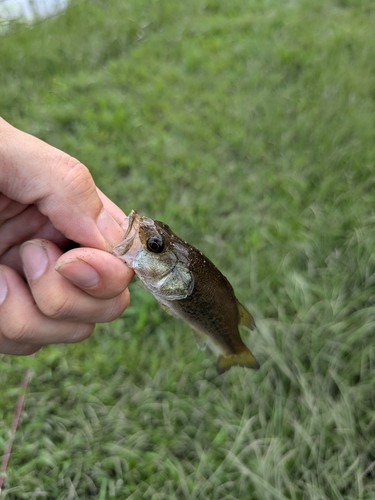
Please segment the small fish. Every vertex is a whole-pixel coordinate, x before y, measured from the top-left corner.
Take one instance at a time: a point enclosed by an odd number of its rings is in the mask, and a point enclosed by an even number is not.
[[[218,373],[222,373],[236,365],[257,369],[259,364],[251,352],[242,341],[238,329],[239,324],[251,329],[255,327],[254,318],[236,298],[231,284],[206,256],[172,232],[167,224],[139,215],[134,209],[125,220],[128,225],[124,237],[113,249],[113,253],[122,260],[131,268],[164,309],[173,315],[186,321],[193,328],[198,346],[203,350],[208,342],[214,350],[219,349],[217,368]]]

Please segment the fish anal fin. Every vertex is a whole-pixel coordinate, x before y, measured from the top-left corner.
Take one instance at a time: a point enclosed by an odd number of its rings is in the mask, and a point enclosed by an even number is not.
[[[241,303],[237,301],[237,305],[239,316],[239,325],[241,325],[251,330],[255,328],[255,322],[253,317]]]
[[[249,368],[254,369],[258,369],[260,366],[258,362],[251,352],[248,348],[247,350],[242,352],[238,354],[224,355],[220,355],[217,362],[217,370],[219,374],[221,374],[228,370],[233,366],[240,366]]]

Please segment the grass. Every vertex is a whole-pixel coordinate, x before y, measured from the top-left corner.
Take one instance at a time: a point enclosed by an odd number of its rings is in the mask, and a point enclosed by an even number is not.
[[[189,327],[166,315],[137,281],[132,284],[132,304],[121,319],[98,327],[90,339],[79,345],[46,347],[33,359],[1,357],[0,446],[6,443],[19,383],[25,367],[31,365],[33,372],[3,492],[3,499],[94,499],[333,500],[369,500],[375,498],[375,345],[374,341],[375,267],[374,187],[375,139],[375,10],[371,0],[261,1],[217,0],[167,1],[87,1],[31,28],[17,24],[1,39],[0,108],[5,119],[79,158],[89,167],[99,186],[127,212],[132,208],[163,221],[207,254],[231,280],[239,298],[257,318],[257,330],[243,336],[262,365],[258,373],[237,368],[218,378],[213,357],[196,349]]]

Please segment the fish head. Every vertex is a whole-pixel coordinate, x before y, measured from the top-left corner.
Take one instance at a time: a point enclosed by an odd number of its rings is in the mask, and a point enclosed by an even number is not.
[[[168,301],[184,299],[192,293],[194,286],[194,278],[189,268],[189,246],[174,234],[167,224],[138,214],[134,209],[125,220],[127,226],[125,234],[119,244],[114,247],[113,253],[127,264],[161,303],[167,305]]]

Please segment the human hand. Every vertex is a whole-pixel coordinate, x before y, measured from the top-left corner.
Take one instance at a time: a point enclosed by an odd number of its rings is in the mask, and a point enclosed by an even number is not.
[[[126,215],[97,188],[88,170],[75,159],[38,139],[16,129],[0,118],[0,353],[25,355],[33,353],[46,344],[79,342],[88,337],[92,332],[96,322],[108,322],[119,316],[129,304],[129,294],[127,287],[134,274],[119,259],[109,253],[114,245],[120,241],[124,232],[120,226]],[[63,252],[72,246],[73,241],[83,246]]]

